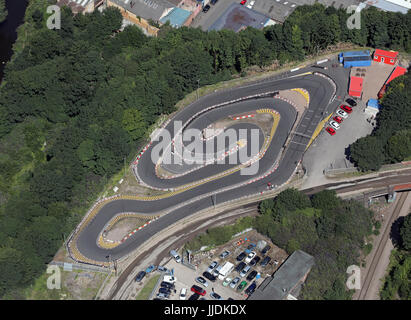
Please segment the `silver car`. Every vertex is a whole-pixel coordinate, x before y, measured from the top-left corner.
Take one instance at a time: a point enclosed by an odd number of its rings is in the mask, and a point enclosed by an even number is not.
[[[336,112],[336,114],[340,116],[345,119],[349,116],[348,115],[344,110],[338,109]]]
[[[250,270],[251,268],[252,267],[248,265],[241,271],[240,276],[240,277],[244,277]]]
[[[234,289],[241,279],[239,278],[241,277],[237,277],[235,278],[234,278],[230,284],[230,286],[233,290]]]
[[[197,282],[201,284],[205,287],[208,287],[208,283],[204,278],[200,276],[201,277],[198,277],[194,280]]]
[[[207,270],[207,272],[212,273],[213,270],[217,267],[218,267],[219,264],[215,261],[213,261],[210,265]]]

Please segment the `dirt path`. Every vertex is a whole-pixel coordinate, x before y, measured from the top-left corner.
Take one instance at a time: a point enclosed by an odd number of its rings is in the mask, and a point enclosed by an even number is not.
[[[398,193],[396,203],[391,212],[391,216],[386,218],[389,220],[383,225],[382,231],[383,232],[381,236],[376,239],[375,247],[367,258],[367,267],[362,272],[362,285],[361,290],[354,295],[353,299],[358,300],[379,300],[379,291],[382,284],[382,280],[388,267],[391,250],[394,248],[393,244],[389,236],[390,236],[391,227],[393,223],[398,217],[408,215],[411,205],[411,192]]]

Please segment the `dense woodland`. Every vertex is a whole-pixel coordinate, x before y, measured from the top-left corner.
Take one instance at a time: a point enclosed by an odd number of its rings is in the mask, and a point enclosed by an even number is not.
[[[384,284],[380,294],[381,299],[386,300],[394,300],[398,299],[403,300],[411,300],[411,213],[402,219],[401,218],[399,232],[400,230],[400,235],[399,243],[396,244],[396,248],[391,253],[390,262],[388,275],[386,276]]]
[[[260,204],[261,215],[256,219],[255,226],[258,231],[271,238],[272,242],[284,249],[290,254],[296,250],[300,249],[312,255],[315,259],[315,264],[308,276],[299,299],[330,300],[350,299],[353,292],[346,289],[345,284],[347,280],[346,270],[351,264],[360,265],[360,252],[366,248],[364,241],[373,232],[373,213],[354,200],[344,201],[337,197],[334,191],[327,190],[316,194],[310,198],[295,189],[289,189],[279,194],[275,199],[264,200]]]
[[[156,38],[148,38],[135,26],[127,27],[119,33],[122,17],[117,9],[110,8],[101,13],[97,11],[91,14],[73,16],[68,7],[62,11],[62,27],[59,31],[46,29],[46,6],[56,1],[34,0],[29,2],[24,25],[21,30],[12,62],[7,64],[0,93],[0,296],[7,298],[22,298],[21,289],[32,283],[34,279],[44,272],[45,267],[70,231],[74,228],[110,177],[121,169],[124,158],[131,159],[160,115],[173,112],[176,102],[195,89],[199,78],[201,86],[229,79],[234,75],[245,75],[249,65],[265,66],[275,62],[282,64],[302,59],[339,42],[351,42],[358,45],[385,47],[411,52],[411,12],[406,15],[380,12],[373,8],[362,11],[362,29],[349,31],[346,26],[347,15],[344,11],[319,5],[299,7],[283,25],[274,25],[261,30],[249,28],[238,33],[230,31],[208,32],[184,27],[176,30],[165,24]]]
[[[5,1],[6,0],[0,0],[0,23],[2,23],[6,18],[8,13],[6,8]]]
[[[372,134],[359,139],[350,146],[350,154],[352,159],[362,171],[377,170],[384,164],[396,163],[405,160],[411,160],[411,72],[394,80],[389,84],[389,88],[383,97],[380,102],[382,106],[381,110],[377,115],[377,125]]]

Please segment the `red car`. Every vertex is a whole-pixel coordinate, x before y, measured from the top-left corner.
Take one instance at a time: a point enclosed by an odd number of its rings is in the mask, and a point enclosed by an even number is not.
[[[343,120],[344,119],[340,116],[336,116],[332,118],[334,119],[333,120],[337,122],[337,123],[341,123]]]
[[[331,135],[333,136],[336,132],[333,128],[329,127],[328,126],[325,130]]]
[[[245,5],[247,1],[248,0],[243,0],[239,3],[242,5]]]
[[[353,109],[350,107],[346,105],[341,105],[340,108],[346,112],[349,113],[351,113]]]
[[[205,296],[206,294],[206,290],[205,290],[202,288],[196,285],[194,285],[191,287],[191,291],[198,294],[202,296]]]

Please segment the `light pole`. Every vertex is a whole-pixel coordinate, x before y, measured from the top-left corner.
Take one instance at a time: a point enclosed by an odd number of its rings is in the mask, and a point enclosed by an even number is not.
[[[197,101],[199,98],[199,85],[200,79],[197,79],[197,86],[198,84],[197,89]]]

